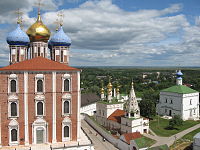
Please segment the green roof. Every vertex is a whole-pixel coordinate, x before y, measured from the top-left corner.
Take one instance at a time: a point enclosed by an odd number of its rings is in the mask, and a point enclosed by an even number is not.
[[[160,91],[163,92],[169,92],[182,94],[197,93],[198,91],[192,89],[184,85],[176,85],[174,86],[173,86],[163,90]]]

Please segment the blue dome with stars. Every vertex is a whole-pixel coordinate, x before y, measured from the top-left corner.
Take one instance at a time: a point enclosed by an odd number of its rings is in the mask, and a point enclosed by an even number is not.
[[[20,25],[21,24],[17,24],[17,28],[13,31],[9,33],[8,34],[7,39],[7,43],[10,45],[28,45],[28,44],[30,41],[28,36],[25,32],[21,30]]]
[[[64,32],[62,26],[61,26],[58,31],[54,34],[54,37],[53,35],[49,42],[49,45],[54,46],[70,46],[71,44],[71,40]]]

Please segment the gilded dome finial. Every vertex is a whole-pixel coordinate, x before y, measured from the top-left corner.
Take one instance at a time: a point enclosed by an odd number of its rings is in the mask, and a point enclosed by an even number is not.
[[[22,17],[23,11],[22,13],[19,9],[19,7],[15,13],[17,14],[17,24],[21,24],[22,22]]]

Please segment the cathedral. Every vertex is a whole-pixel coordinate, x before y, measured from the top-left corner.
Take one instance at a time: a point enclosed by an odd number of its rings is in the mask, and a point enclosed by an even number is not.
[[[47,143],[54,143],[72,141],[79,141],[80,137],[80,70],[69,66],[69,50],[71,43],[71,39],[65,34],[61,25],[54,35],[52,37],[50,31],[43,23],[41,18],[40,11],[38,11],[38,16],[35,23],[29,27],[26,33],[21,29],[19,21],[17,25],[16,29],[8,34],[7,41],[10,50],[9,61],[10,65],[0,68],[0,94],[1,92],[0,101],[0,145],[2,146],[25,145]],[[50,52],[50,60],[48,55]]]

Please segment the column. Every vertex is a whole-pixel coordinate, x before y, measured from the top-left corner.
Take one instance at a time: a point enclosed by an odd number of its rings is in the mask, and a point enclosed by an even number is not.
[[[80,131],[81,127],[80,112],[80,104],[81,100],[80,91],[80,71],[78,71],[77,74],[77,80],[78,84],[77,82],[78,88],[77,86],[78,97],[77,108],[78,106],[77,111],[77,141],[80,141]]]
[[[53,129],[52,134],[52,143],[56,143],[57,142],[56,135],[56,72],[52,72],[52,85],[53,99],[53,110],[52,108],[53,112],[53,115],[52,113],[53,118],[52,123],[52,131]]]
[[[29,131],[28,126],[29,128],[28,123],[28,72],[24,72],[24,113],[25,125],[25,129],[24,127],[25,131],[24,130],[25,137],[25,145],[29,145]]]

